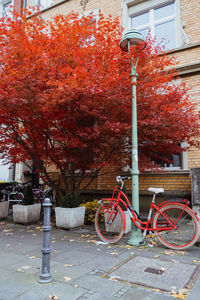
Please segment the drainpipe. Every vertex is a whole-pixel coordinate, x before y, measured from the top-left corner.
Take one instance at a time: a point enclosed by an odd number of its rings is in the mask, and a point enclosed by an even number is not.
[[[14,0],[13,3],[14,1],[13,5],[14,9],[17,13],[21,13],[22,11],[26,6],[26,4],[27,0]]]

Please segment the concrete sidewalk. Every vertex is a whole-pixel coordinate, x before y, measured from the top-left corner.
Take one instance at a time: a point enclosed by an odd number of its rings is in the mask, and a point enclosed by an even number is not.
[[[200,249],[197,245],[186,251],[174,251],[164,248],[153,238],[149,239],[149,244],[154,247],[145,246],[137,248],[126,246],[127,236],[115,245],[108,245],[100,243],[93,226],[81,228],[74,230],[65,230],[59,229],[52,225],[51,238],[52,236],[51,266],[52,282],[47,284],[37,283],[41,272],[42,224],[27,226],[15,225],[11,222],[0,221],[0,300],[45,300],[49,299],[60,300],[85,300],[103,299],[110,300],[114,299],[155,300],[176,299],[199,300],[200,286],[199,270],[200,266]]]

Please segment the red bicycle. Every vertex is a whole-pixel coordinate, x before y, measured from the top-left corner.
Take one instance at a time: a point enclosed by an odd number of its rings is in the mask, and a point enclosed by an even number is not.
[[[156,195],[164,192],[164,188],[148,188],[153,194],[152,200],[148,216],[147,221],[142,221],[136,211],[132,207],[127,197],[123,191],[124,184],[124,180],[128,179],[128,177],[117,176],[117,182],[121,182],[121,185],[114,188],[112,198],[105,198],[100,201],[101,204],[97,210],[95,217],[95,227],[98,235],[103,242],[108,243],[114,243],[120,240],[122,237],[126,228],[126,220],[123,208],[127,210],[131,220],[135,225],[143,231],[143,238],[141,242],[142,244],[146,237],[147,231],[151,231],[156,233],[159,240],[162,244],[168,248],[176,250],[183,250],[193,246],[198,239],[200,234],[199,219],[193,210],[189,206],[189,201],[184,199],[182,203],[165,201],[159,205],[155,204]],[[154,211],[153,217],[151,216]]]

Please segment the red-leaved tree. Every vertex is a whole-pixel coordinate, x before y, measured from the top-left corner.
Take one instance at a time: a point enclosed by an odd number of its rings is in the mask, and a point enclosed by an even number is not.
[[[60,174],[67,193],[79,193],[81,184],[89,171],[89,179],[83,189],[96,176],[103,167],[111,165],[121,166],[130,162],[131,126],[131,84],[129,76],[130,72],[130,54],[123,52],[119,46],[122,30],[118,19],[105,18],[101,13],[97,24],[93,15],[87,16],[80,16],[74,13],[66,16],[58,16],[48,21],[44,21],[40,16],[36,16],[27,18],[28,11],[25,16],[14,15],[13,19],[0,20],[0,150],[3,158],[13,163],[32,161],[39,171],[44,180],[54,188],[61,197],[61,191],[58,184],[52,179],[48,170],[53,166]],[[178,144],[183,141],[194,144],[198,128],[194,105],[189,101],[184,85],[179,81],[175,80],[174,62],[173,58],[160,53],[160,48],[155,46],[153,41],[149,40],[144,51],[140,53],[138,68],[137,100],[138,104],[138,123],[140,170],[152,167],[152,161],[168,160],[172,153],[176,153],[182,151]]]

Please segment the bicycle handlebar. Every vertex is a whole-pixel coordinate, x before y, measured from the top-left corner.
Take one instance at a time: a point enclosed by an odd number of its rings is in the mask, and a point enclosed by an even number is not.
[[[127,176],[116,176],[116,181],[121,183],[122,187],[124,184],[124,180],[127,180],[131,178]]]

